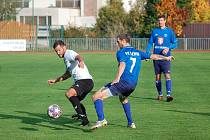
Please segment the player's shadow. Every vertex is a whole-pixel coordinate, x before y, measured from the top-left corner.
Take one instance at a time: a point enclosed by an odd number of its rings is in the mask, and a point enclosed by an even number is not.
[[[66,130],[75,129],[79,129],[85,132],[91,132],[90,130],[85,127],[79,126],[74,126],[77,122],[69,117],[61,116],[61,117],[57,119],[53,119],[49,118],[46,114],[34,113],[22,111],[14,111],[17,113],[23,114],[27,114],[28,116],[28,117],[21,115],[12,115],[0,114],[0,120],[7,119],[16,119],[21,120],[22,123],[27,124],[33,125],[36,126],[40,126],[50,128],[54,130]],[[22,129],[30,131],[38,131],[37,129],[27,128],[19,128]]]
[[[150,97],[139,97],[131,95],[131,96],[128,97],[131,98],[137,99],[150,100],[157,100],[157,99],[153,97],[154,98]]]
[[[164,110],[167,111],[173,112],[184,113],[192,114],[199,115],[210,116],[210,113],[206,112],[207,113],[200,112],[196,112],[186,111],[172,110]]]

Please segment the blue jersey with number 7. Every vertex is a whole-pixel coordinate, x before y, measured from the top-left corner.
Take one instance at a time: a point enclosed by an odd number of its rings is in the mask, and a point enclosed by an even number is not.
[[[118,63],[123,62],[125,62],[126,66],[124,71],[122,75],[121,76],[120,80],[126,81],[129,85],[130,86],[134,88],[137,84],[138,80],[138,78],[141,68],[141,60],[148,59],[149,59],[151,54],[150,53],[146,53],[136,49],[130,46],[127,46],[117,51],[117,59]]]

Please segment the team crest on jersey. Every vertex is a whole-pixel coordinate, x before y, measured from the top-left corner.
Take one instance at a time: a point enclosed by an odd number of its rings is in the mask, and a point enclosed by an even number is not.
[[[158,44],[161,45],[163,44],[164,38],[162,37],[158,37]]]

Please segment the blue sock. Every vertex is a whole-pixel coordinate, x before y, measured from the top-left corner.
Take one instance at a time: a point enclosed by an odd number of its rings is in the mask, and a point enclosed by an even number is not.
[[[167,79],[166,82],[166,86],[167,96],[170,96],[172,83],[171,80],[172,79]]]
[[[100,121],[104,120],[104,116],[103,107],[103,101],[101,99],[97,99],[94,103],[96,111],[98,117],[98,121]]]
[[[163,96],[162,93],[162,87],[161,80],[157,81],[156,82],[156,86],[159,96]]]
[[[133,123],[131,113],[130,107],[130,103],[129,102],[125,104],[122,104],[124,109],[124,111],[126,115],[128,123],[128,125],[131,125]]]

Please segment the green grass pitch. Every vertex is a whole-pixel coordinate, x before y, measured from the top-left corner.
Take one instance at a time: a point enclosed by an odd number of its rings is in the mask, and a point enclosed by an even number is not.
[[[152,61],[143,61],[141,72],[138,85],[130,98],[133,119],[138,129],[133,130],[126,127],[127,123],[123,110],[118,98],[116,97],[105,100],[104,105],[105,116],[109,123],[109,125],[103,128],[91,132],[88,127],[79,127],[80,122],[72,120],[70,116],[75,113],[73,108],[64,95],[67,88],[73,83],[69,80],[50,86],[47,84],[47,80],[59,76],[63,73],[65,68],[62,60],[57,57],[55,53],[0,53],[0,139],[3,140],[97,140],[130,140],[134,139],[139,140],[206,140],[210,139],[210,59],[210,53],[173,53],[176,59],[172,63],[172,90],[174,98],[173,102],[169,103],[165,101],[160,102],[155,100],[156,95],[156,91],[154,83],[154,75]],[[117,64],[115,58],[115,54],[107,53],[94,54],[88,53],[81,53],[85,60],[90,72],[93,76],[95,82],[94,91],[90,93],[83,102],[87,109],[87,111],[92,125],[97,119],[94,106],[91,100],[91,95],[104,84],[111,81],[115,76]],[[47,117],[46,112],[49,105],[54,103],[59,104],[63,111],[63,116],[56,120],[53,120]],[[165,95],[165,86],[162,87]]]

